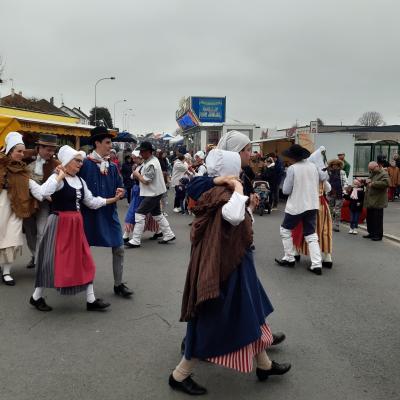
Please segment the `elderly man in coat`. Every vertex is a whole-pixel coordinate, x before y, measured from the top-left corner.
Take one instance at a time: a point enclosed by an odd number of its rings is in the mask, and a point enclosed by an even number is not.
[[[366,182],[367,184],[367,188],[364,203],[364,205],[367,209],[367,225],[368,235],[362,237],[376,241],[381,241],[383,237],[383,209],[387,207],[388,203],[388,199],[387,190],[390,183],[390,179],[386,170],[379,166],[378,163],[373,161],[369,163],[368,167],[370,175]]]

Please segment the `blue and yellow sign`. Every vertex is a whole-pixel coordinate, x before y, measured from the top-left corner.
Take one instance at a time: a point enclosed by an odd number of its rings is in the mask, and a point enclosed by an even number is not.
[[[226,97],[191,97],[191,109],[197,117],[200,122],[207,123],[221,123],[225,122],[226,114]]]

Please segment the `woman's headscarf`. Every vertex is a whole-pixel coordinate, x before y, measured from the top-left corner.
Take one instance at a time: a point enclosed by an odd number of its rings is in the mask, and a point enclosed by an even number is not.
[[[222,136],[217,146],[217,149],[239,153],[241,151],[250,143],[249,137],[238,131],[234,130],[226,133]]]
[[[312,153],[308,159],[310,161],[316,165],[320,170],[324,169],[327,167],[327,163],[326,156],[325,154],[326,150],[324,146],[320,146],[317,150]]]
[[[212,177],[223,176],[239,176],[241,171],[241,161],[240,156],[237,152],[227,151],[216,149],[212,149],[209,153],[206,160],[206,164],[208,175]]]

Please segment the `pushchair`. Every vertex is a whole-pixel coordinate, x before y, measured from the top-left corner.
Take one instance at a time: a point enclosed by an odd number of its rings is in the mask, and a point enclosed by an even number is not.
[[[258,194],[258,195],[260,199],[259,204],[255,212],[257,212],[260,216],[264,215],[264,214],[266,210],[268,214],[271,214],[271,203],[270,199],[271,193],[269,183],[266,181],[254,181],[253,183],[253,187],[256,194]]]

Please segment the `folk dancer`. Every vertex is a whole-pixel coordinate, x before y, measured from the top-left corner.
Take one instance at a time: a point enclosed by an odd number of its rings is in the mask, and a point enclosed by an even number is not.
[[[123,197],[123,192],[116,192],[112,198],[93,197],[84,180],[77,175],[83,163],[85,156],[84,151],[77,151],[67,145],[60,148],[58,155],[64,169],[54,174],[40,187],[43,198],[51,197],[51,213],[48,218],[43,238],[39,246],[37,261],[35,290],[30,300],[30,304],[40,311],[51,311],[52,307],[48,306],[43,296],[45,288],[54,288],[64,295],[74,295],[82,291],[86,291],[87,311],[101,311],[111,305],[95,297],[93,284],[96,267],[84,232],[82,216],[80,212],[82,203],[93,210],[116,202]]]
[[[282,259],[274,259],[279,266],[291,267],[295,267],[295,253],[292,235],[292,231],[301,221],[303,226],[303,234],[309,250],[311,261],[311,266],[307,269],[317,275],[322,275],[322,260],[318,237],[316,230],[317,216],[319,208],[319,184],[327,179],[327,173],[317,168],[315,164],[309,161],[310,151],[297,144],[295,144],[281,154],[293,164],[288,168],[283,187],[283,193],[289,196],[287,202],[285,210],[285,216],[280,229],[280,233],[283,245],[284,255]]]
[[[157,243],[166,244],[175,240],[175,235],[171,229],[168,221],[161,211],[161,206],[160,202],[167,189],[165,184],[163,175],[159,161],[153,154],[154,150],[151,143],[146,141],[141,143],[140,148],[140,154],[144,161],[140,172],[136,170],[131,175],[140,182],[140,194],[142,200],[135,213],[135,223],[132,238],[124,245],[128,248],[137,248],[141,246],[141,238],[145,228],[146,215],[150,213],[154,219],[158,224],[162,234],[162,239]]]
[[[49,134],[40,134],[39,139],[34,150],[26,150],[24,154],[24,160],[27,164],[31,174],[31,178],[40,185],[46,181],[54,171],[59,164],[59,161],[54,156],[57,149],[57,136]],[[39,203],[39,210],[29,218],[24,219],[23,223],[23,227],[26,237],[28,247],[32,255],[31,259],[26,268],[34,268],[39,245],[43,235],[48,216],[50,211],[49,202],[45,199]]]
[[[192,249],[182,301],[181,320],[187,322],[185,353],[181,361],[169,377],[169,385],[174,389],[192,395],[201,395],[207,393],[206,389],[195,382],[191,376],[195,363],[195,359],[201,359],[245,373],[251,373],[254,358],[257,364],[256,375],[261,382],[273,375],[282,375],[290,370],[291,364],[279,364],[269,359],[266,350],[273,342],[272,332],[265,320],[272,312],[273,308],[263,287],[257,276],[251,247],[252,241],[252,216],[246,205],[248,197],[243,195],[243,187],[239,179],[241,168],[241,161],[238,153],[212,149],[207,158],[207,168],[211,177],[229,178],[234,190],[224,186],[217,186],[202,194],[194,211],[195,215],[191,235]]]
[[[112,258],[114,282],[114,294],[128,299],[134,293],[122,282],[123,278],[124,247],[123,246],[122,230],[119,219],[116,204],[110,204],[98,210],[91,209],[83,205],[81,210],[84,222],[84,226],[87,239],[90,246],[107,247],[112,248]],[[111,135],[105,127],[100,126],[95,128],[91,131],[91,136],[90,141],[94,149],[85,160],[78,175],[86,181],[89,190],[93,193],[93,196],[100,196],[106,198],[111,198],[117,193],[124,193],[122,178],[118,171],[117,166],[112,162],[110,162],[110,153],[112,148]]]

